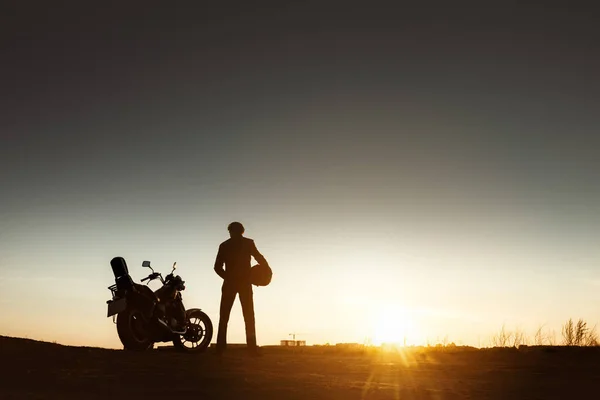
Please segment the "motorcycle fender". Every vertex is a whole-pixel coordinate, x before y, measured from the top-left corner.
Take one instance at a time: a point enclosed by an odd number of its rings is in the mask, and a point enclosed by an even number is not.
[[[110,317],[121,312],[125,310],[127,306],[127,303],[126,298],[121,298],[112,301],[108,303],[108,306],[107,317]]]

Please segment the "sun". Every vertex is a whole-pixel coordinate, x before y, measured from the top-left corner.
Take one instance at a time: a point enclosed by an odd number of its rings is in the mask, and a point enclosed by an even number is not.
[[[372,343],[378,346],[384,344],[409,345],[414,344],[418,339],[418,330],[409,312],[401,307],[384,307],[376,313],[377,317],[375,318],[373,330]]]

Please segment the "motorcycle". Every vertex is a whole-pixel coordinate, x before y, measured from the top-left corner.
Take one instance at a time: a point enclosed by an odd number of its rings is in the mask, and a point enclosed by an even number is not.
[[[113,297],[107,301],[108,306],[107,317],[113,317],[120,340],[126,350],[142,351],[153,347],[155,342],[172,342],[177,350],[193,353],[199,353],[207,350],[213,335],[213,325],[208,315],[198,308],[184,309],[181,292],[185,289],[185,283],[180,276],[173,274],[176,268],[175,262],[171,272],[164,278],[152,268],[149,261],[143,261],[142,266],[153,271],[145,278],[141,279],[146,285],[135,283],[130,276],[126,262],[122,257],[115,257],[110,262],[115,278],[115,284],[108,287]],[[147,284],[157,278],[163,285],[154,292]]]

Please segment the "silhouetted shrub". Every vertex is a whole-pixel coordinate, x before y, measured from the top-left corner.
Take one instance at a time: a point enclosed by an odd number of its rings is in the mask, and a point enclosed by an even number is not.
[[[580,318],[576,323],[570,318],[562,327],[563,344],[567,346],[598,346],[598,336],[596,330],[596,326],[590,329],[587,324],[587,322]]]

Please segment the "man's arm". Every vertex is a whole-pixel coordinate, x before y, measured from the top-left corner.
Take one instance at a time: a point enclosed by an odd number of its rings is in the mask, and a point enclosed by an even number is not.
[[[226,272],[223,267],[224,263],[224,261],[222,251],[222,245],[220,245],[219,248],[216,258],[215,262],[214,267],[215,272],[223,279],[225,279]]]
[[[259,252],[254,241],[252,241],[251,250],[251,254],[254,258],[259,264],[269,266],[269,265],[267,261],[263,255]]]

